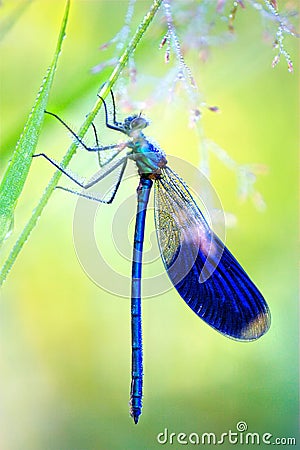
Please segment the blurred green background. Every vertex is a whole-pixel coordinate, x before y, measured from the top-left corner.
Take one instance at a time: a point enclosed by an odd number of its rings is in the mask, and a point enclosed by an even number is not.
[[[236,41],[213,48],[209,60],[204,64],[195,59],[188,60],[208,103],[220,106],[221,114],[204,111],[203,124],[206,136],[218,143],[240,164],[259,163],[268,166],[268,174],[258,178],[257,187],[264,197],[267,207],[261,214],[249,199],[243,203],[238,199],[235,175],[214,156],[210,157],[211,179],[225,210],[237,216],[237,225],[227,230],[227,243],[264,294],[272,313],[272,328],[262,339],[252,343],[240,343],[225,338],[208,327],[193,314],[173,289],[160,296],[144,301],[143,322],[144,329],[145,383],[144,406],[139,425],[135,427],[128,413],[130,370],[130,300],[105,292],[90,281],[79,264],[73,247],[72,221],[76,198],[61,191],[55,192],[1,291],[0,316],[0,376],[1,388],[0,450],[35,450],[150,449],[160,447],[155,437],[166,428],[171,432],[221,433],[236,429],[237,422],[246,421],[250,432],[272,433],[274,437],[296,437],[298,426],[298,340],[297,309],[298,286],[297,257],[298,85],[297,42],[288,38],[286,44],[295,64],[295,74],[290,74],[283,59],[275,69],[270,68],[273,57],[271,43],[262,42],[263,28],[260,15],[249,7],[239,12],[235,25]],[[0,65],[1,137],[0,170],[2,175],[23,127],[53,53],[64,8],[64,1],[44,1],[34,1],[7,31],[1,42]],[[113,49],[100,53],[99,46],[114,36],[123,24],[127,1],[72,1],[68,27],[48,109],[64,117],[76,130],[94,103],[98,88],[109,76],[110,68],[95,76],[89,69],[112,55]],[[187,104],[180,100],[172,104],[157,104],[145,111],[152,123],[148,133],[169,153],[182,158],[197,166],[200,158],[195,132],[188,127]],[[53,172],[52,167],[40,159],[34,161],[16,212],[14,233],[1,250],[2,261],[29,217]],[[136,54],[138,74],[157,76],[166,72],[162,54],[157,49],[162,37],[154,24]],[[46,119],[38,149],[60,160],[71,142],[68,133],[54,120]],[[131,90],[134,100],[141,101],[155,87],[141,79]],[[110,241],[110,219],[97,220],[97,240]],[[114,270],[130,275],[130,262],[117,254],[114,259]],[[1,20],[5,22],[21,1],[4,2],[0,10]],[[135,20],[137,25],[151,3],[144,0],[138,4]],[[120,202],[134,193],[125,186],[118,194]],[[82,168],[75,161],[73,166],[79,173]],[[154,225],[149,214],[149,230]],[[222,448],[232,448],[227,442]],[[111,204],[111,218],[115,208]]]

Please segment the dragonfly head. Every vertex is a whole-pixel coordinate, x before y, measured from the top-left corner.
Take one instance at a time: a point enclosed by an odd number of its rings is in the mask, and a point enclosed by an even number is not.
[[[125,133],[129,136],[133,137],[136,133],[136,132],[140,132],[142,129],[146,128],[149,124],[148,120],[140,115],[135,115],[127,117],[124,121],[123,123],[124,133]]]

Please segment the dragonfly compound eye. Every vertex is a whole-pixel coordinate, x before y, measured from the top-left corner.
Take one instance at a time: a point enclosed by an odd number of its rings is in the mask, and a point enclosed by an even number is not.
[[[130,129],[133,130],[142,129],[146,128],[149,124],[147,120],[144,118],[139,116],[134,118],[133,118],[131,122],[130,123]]]

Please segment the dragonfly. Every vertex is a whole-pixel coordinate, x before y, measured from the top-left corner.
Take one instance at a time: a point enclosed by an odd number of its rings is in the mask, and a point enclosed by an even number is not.
[[[143,133],[149,122],[141,113],[128,116],[122,122],[116,121],[116,108],[114,95],[111,90],[112,107],[113,106],[111,122],[106,101],[98,95],[103,103],[106,128],[126,135],[126,141],[120,144],[104,145],[99,144],[96,128],[93,124],[96,141],[96,147],[90,147],[56,114],[45,111],[60,121],[85,150],[98,153],[101,169],[87,182],[82,182],[67,169],[44,153],[33,155],[43,157],[81,188],[76,190],[59,186],[60,188],[83,197],[105,203],[112,203],[120,185],[128,161],[132,160],[136,165],[139,177],[139,183],[137,189],[137,205],[132,258],[131,304],[131,368],[130,413],[136,425],[142,412],[143,382],[142,309],[142,261],[146,214],[151,189],[154,184],[154,210],[156,233],[162,260],[166,271],[174,287],[182,298],[195,314],[214,329],[227,337],[242,341],[253,341],[262,336],[270,328],[270,312],[268,306],[261,293],[232,254],[210,227],[203,214],[196,203],[186,183],[168,166],[165,152]],[[108,197],[102,198],[97,195],[91,195],[86,191],[113,172],[117,176]],[[103,164],[99,155],[109,150],[109,157]]]

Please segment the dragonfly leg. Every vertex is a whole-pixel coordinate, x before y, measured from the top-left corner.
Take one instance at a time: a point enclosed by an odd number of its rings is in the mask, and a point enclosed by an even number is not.
[[[113,124],[110,124],[108,118],[108,112],[106,103],[104,99],[98,94],[98,97],[102,100],[104,108],[105,113],[105,117],[106,127],[113,130],[118,131],[123,133],[124,132],[123,128],[119,126],[118,122],[116,120],[116,112],[115,101],[114,96],[112,90],[110,92],[111,94],[113,106]]]
[[[85,198],[103,203],[109,204],[112,203],[115,197],[121,182],[126,167],[127,161],[125,157],[122,163],[123,163],[123,165],[119,174],[118,179],[111,193],[110,197],[109,198],[105,200],[97,195],[96,193],[89,194],[64,187],[60,186],[56,187],[60,189]],[[84,186],[82,188],[87,189],[93,186],[100,181],[100,180],[104,178],[104,176],[97,176],[97,174],[93,177],[92,177],[91,181]],[[105,174],[105,176],[109,174],[112,171],[110,171]],[[116,168],[115,166],[114,169]]]
[[[48,156],[44,153],[33,155],[33,157],[43,157],[54,166],[61,172],[70,179],[76,184],[83,189],[88,189],[96,184],[107,176],[112,172],[122,165],[121,171],[120,171],[117,182],[114,187],[111,197],[105,201],[100,198],[95,194],[86,194],[64,187],[58,186],[56,187],[77,195],[98,201],[106,203],[111,203],[115,196],[119,186],[126,167],[127,161],[127,156],[123,157],[109,165],[107,164],[100,169],[96,174],[92,176],[90,180],[86,184],[84,181],[80,180],[72,173],[56,161]]]
[[[116,126],[117,125],[116,116],[116,111],[115,98],[112,90],[110,90],[111,98],[112,98],[113,110],[113,122]]]
[[[98,137],[97,130],[93,122],[92,121],[91,125],[93,129],[94,135],[95,137],[96,147],[99,148],[99,142]],[[102,167],[103,164],[102,164],[100,151],[97,153],[99,166]]]
[[[59,163],[44,153],[38,153],[40,154],[36,154],[32,155],[33,159],[35,157],[43,157],[61,172],[79,186],[83,188],[84,188],[84,184],[83,181],[81,181],[73,174]]]
[[[110,150],[115,148],[118,147],[118,144],[115,144],[104,146],[99,145],[97,133],[95,133],[96,129],[95,130],[95,126],[92,122],[92,127],[93,127],[96,139],[96,147],[91,147],[87,146],[81,138],[68,126],[66,122],[65,122],[56,114],[45,110],[45,113],[54,117],[61,123],[65,126],[65,127],[75,138],[84,149],[91,152],[99,152],[107,150]]]
[[[95,124],[92,121],[91,125],[93,129],[96,144],[95,148],[99,148],[99,152],[97,152],[98,162],[100,167],[103,167],[105,164],[102,163],[101,158],[101,153],[100,149],[101,147],[99,143],[97,131]],[[106,163],[110,162],[118,153],[118,151],[117,151],[113,153],[109,159],[110,160],[106,160]],[[102,149],[103,151],[103,146]]]
[[[96,145],[95,147],[91,147],[87,146],[84,142],[67,124],[64,120],[54,113],[45,110],[45,113],[54,117],[61,123],[62,123],[67,130],[71,133],[82,147],[86,150],[90,152],[97,152],[98,156],[98,162],[100,167],[102,167],[106,164],[110,162],[126,145],[114,144],[105,146],[101,146],[99,142],[96,128],[93,122],[91,123],[94,133]],[[112,150],[117,149],[110,157],[109,159],[105,161],[105,164],[102,163],[101,158],[101,152],[107,150]],[[106,105],[102,97],[100,97],[104,105],[105,110],[106,126],[108,126],[108,115]],[[115,104],[113,99],[114,111],[114,118],[115,116]],[[119,132],[119,128],[113,128],[118,130]],[[38,156],[37,154],[33,156]]]
[[[99,143],[98,136],[95,124],[92,121],[91,125],[93,129],[94,135],[95,136],[96,148],[99,148],[100,147]]]

